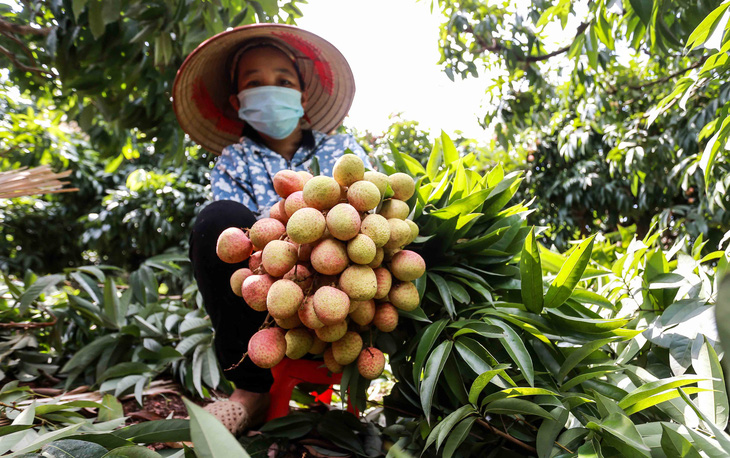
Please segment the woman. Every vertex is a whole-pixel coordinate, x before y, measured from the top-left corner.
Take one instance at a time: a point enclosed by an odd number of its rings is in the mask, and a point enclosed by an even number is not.
[[[214,201],[201,211],[191,233],[190,255],[198,285],[215,331],[215,346],[220,365],[225,369],[235,365],[246,350],[248,341],[264,321],[266,313],[254,311],[230,290],[229,279],[232,273],[248,263],[225,264],[216,257],[215,246],[219,234],[227,227],[251,227],[257,218],[268,216],[269,210],[280,198],[274,191],[272,178],[280,169],[308,170],[313,158],[317,159],[321,173],[330,176],[335,160],[349,149],[369,163],[366,154],[350,135],[326,135],[341,124],[354,98],[354,80],[349,65],[336,48],[318,36],[292,26],[276,24],[258,24],[238,28],[216,35],[199,46],[185,61],[178,72],[173,89],[173,105],[181,126],[194,140],[213,153],[220,155],[211,174],[211,185]],[[206,407],[235,434],[264,420],[268,403],[268,392],[273,381],[270,371],[246,362],[224,373],[236,387],[228,402],[217,402]]]

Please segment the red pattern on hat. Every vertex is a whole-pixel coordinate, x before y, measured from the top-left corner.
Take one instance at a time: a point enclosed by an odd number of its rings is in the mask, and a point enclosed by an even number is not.
[[[277,32],[275,31],[271,34],[279,37],[295,48],[312,61],[320,83],[330,96],[332,95],[334,83],[332,71],[329,62],[321,60],[321,54],[318,48],[306,40],[294,34],[286,32]]]
[[[192,97],[200,113],[204,118],[215,122],[215,128],[220,131],[238,136],[241,132],[244,125],[242,122],[226,117],[215,104],[212,99],[201,77],[199,77],[193,85],[192,93]]]

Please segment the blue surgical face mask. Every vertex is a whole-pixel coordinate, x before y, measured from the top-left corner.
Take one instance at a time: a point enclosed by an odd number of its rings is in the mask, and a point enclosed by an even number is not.
[[[255,130],[272,138],[281,140],[289,136],[297,126],[304,112],[301,102],[302,93],[294,89],[276,86],[262,86],[241,91],[237,97],[240,103],[238,114],[240,118],[252,126]]]

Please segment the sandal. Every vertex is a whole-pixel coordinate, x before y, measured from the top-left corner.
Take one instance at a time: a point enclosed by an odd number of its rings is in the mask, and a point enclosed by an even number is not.
[[[213,415],[236,437],[240,435],[243,431],[251,426],[250,416],[246,408],[241,403],[233,401],[217,401],[205,406],[204,409]]]

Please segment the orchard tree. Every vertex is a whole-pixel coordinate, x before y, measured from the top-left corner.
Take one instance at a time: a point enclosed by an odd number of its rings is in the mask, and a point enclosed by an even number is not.
[[[719,1],[538,1],[526,6],[512,2],[491,3],[472,0],[461,2],[439,0],[446,19],[440,30],[441,63],[449,77],[477,77],[482,73],[492,75],[486,88],[490,102],[483,115],[483,126],[491,128],[504,148],[512,148],[526,159],[528,194],[540,196],[536,223],[549,225],[551,238],[560,244],[572,237],[598,229],[613,230],[617,224],[637,224],[640,233],[646,233],[654,217],[675,236],[685,232],[695,237],[701,234],[717,242],[730,220],[725,212],[728,160],[719,138],[707,141],[715,131],[730,132],[726,124],[730,88],[723,77],[726,59],[701,46],[717,28],[716,41],[724,35],[717,25],[727,5],[714,12]],[[712,161],[702,152],[711,143]],[[711,60],[717,63],[713,70],[705,70]]]

